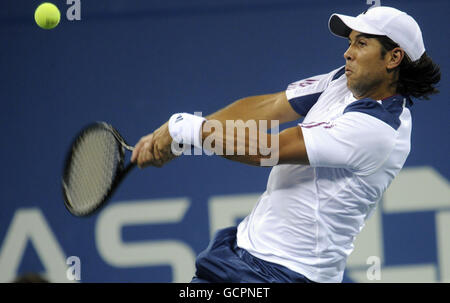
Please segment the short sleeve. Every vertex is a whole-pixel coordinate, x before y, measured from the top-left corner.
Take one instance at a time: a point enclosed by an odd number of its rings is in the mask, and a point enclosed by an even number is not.
[[[310,108],[316,103],[320,96],[322,94],[332,81],[344,74],[345,67],[341,67],[336,69],[329,73],[316,76],[291,83],[287,88],[286,93],[287,98],[290,103],[292,107],[296,112],[302,116],[306,116]]]
[[[358,112],[347,112],[338,118],[330,122],[324,122],[301,124],[305,144],[309,161],[312,167],[323,167],[346,168],[364,175],[369,175],[379,168],[387,159],[394,147],[396,136],[396,130],[384,122],[373,116]]]

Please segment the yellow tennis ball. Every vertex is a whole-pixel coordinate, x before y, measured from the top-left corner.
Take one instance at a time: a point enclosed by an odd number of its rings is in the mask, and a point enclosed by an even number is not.
[[[51,29],[55,27],[59,24],[60,20],[60,12],[57,6],[52,3],[46,2],[41,4],[37,7],[37,8],[34,15],[37,25],[44,29]]]

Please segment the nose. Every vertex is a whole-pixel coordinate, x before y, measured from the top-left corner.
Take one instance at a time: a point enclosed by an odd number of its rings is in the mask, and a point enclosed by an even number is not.
[[[351,61],[353,58],[353,53],[351,49],[351,46],[349,47],[348,48],[344,54],[344,57],[346,61]]]

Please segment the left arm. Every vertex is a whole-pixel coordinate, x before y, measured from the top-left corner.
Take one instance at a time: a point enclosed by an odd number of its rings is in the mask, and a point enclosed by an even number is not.
[[[283,91],[278,93],[272,94],[249,97],[238,100],[226,107],[208,116],[209,121],[212,120],[221,124],[223,129],[225,129],[227,120],[241,120],[245,123],[251,120],[259,124],[259,121],[266,120],[270,129],[272,121],[276,121],[280,124],[298,119],[301,116],[293,110],[286,96],[286,92]],[[167,122],[154,132],[146,136],[142,137],[136,145],[132,155],[131,162],[137,162],[139,167],[145,167],[149,165],[160,167],[175,157],[170,149],[172,141],[169,131],[168,122]],[[270,147],[272,148],[270,155],[275,159],[279,159],[283,162],[288,158],[293,145],[291,141],[292,137],[301,138],[301,130],[293,131],[284,131],[278,136],[266,134],[265,132],[260,133],[256,138],[249,138],[248,134],[245,137],[245,142],[236,142],[239,138],[227,138],[242,145],[235,144],[235,146],[245,146],[245,150],[252,150],[250,147],[260,151],[259,138],[266,136],[265,142],[274,142],[279,145]],[[260,153],[254,154],[237,155],[234,151],[231,156],[224,156],[229,159],[255,165],[259,165],[261,159],[268,158]],[[216,133],[214,135],[215,142],[223,142],[226,138]],[[212,134],[206,131],[202,136],[204,138]],[[300,145],[299,149],[302,149],[300,140]],[[278,164],[272,161],[269,163]],[[307,159],[305,155],[303,158]]]
[[[227,159],[255,166],[274,166],[280,164],[309,164],[301,126],[297,126],[283,130],[278,134],[270,134],[259,132],[257,136],[250,136],[248,129],[244,129],[246,137],[238,136],[239,130],[228,137],[222,132],[201,131],[203,140],[207,139],[214,142],[214,149],[216,144],[221,144],[220,148],[215,148],[216,154],[220,155]],[[141,167],[145,167],[150,165],[160,167],[175,157],[171,151],[172,138],[169,133],[167,122],[153,133],[142,138],[136,146],[132,156],[132,162],[136,162]],[[227,142],[233,142],[233,149],[227,153]],[[238,153],[238,147],[245,147],[245,154]],[[265,139],[266,144],[261,144],[260,139]],[[250,151],[256,151],[256,153],[250,153]],[[206,121],[203,125],[204,130]]]
[[[203,140],[207,139],[215,143],[213,148],[217,154],[227,159],[255,166],[274,166],[280,164],[309,164],[301,126],[296,126],[284,130],[278,134],[269,134],[258,131],[257,136],[251,136],[249,131],[245,129],[245,136],[238,136],[239,128],[237,132],[216,132],[206,131],[204,126],[202,134]],[[227,144],[232,143],[232,148],[227,148]],[[217,147],[218,143],[221,146]]]

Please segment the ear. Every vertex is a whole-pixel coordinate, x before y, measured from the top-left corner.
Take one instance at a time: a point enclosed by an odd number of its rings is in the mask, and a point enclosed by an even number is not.
[[[386,64],[386,68],[390,70],[393,69],[394,69],[399,66],[403,59],[405,55],[403,48],[397,47],[388,52],[388,56],[386,56],[387,61]]]

